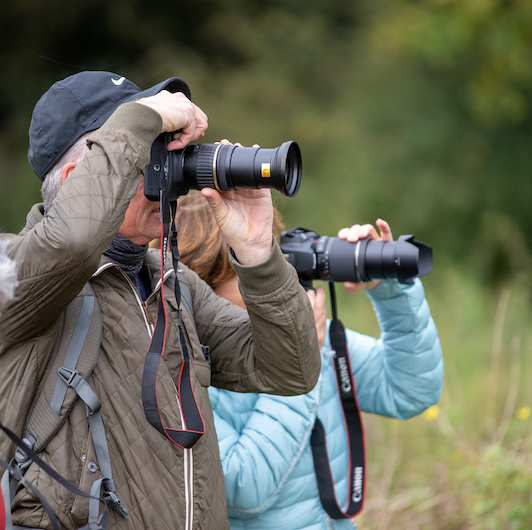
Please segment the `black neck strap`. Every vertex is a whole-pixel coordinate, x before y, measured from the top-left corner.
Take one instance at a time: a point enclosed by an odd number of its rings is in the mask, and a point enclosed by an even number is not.
[[[366,463],[363,424],[357,399],[355,386],[345,334],[345,329],[341,321],[337,318],[336,299],[334,289],[334,283],[330,282],[331,303],[333,318],[331,322],[329,332],[332,349],[335,353],[334,362],[340,398],[344,415],[349,453],[348,503],[345,510],[341,509],[335,494],[334,483],[328,457],[325,431],[319,419],[316,420],[311,437],[311,444],[320,498],[324,508],[331,518],[336,519],[351,518],[359,514],[363,510],[366,475]]]
[[[182,315],[180,282],[175,279],[175,294],[178,310],[178,330],[179,344],[182,360],[177,389],[177,395],[181,412],[182,430],[164,425],[158,405],[157,394],[157,376],[159,368],[165,349],[168,322],[164,300],[163,284],[165,259],[169,240],[175,274],[177,274],[179,255],[177,245],[177,232],[175,226],[176,201],[169,202],[165,191],[161,191],[162,234],[161,241],[161,290],[159,300],[157,319],[155,328],[145,362],[142,384],[142,397],[145,415],[150,424],[179,447],[186,448],[191,448],[205,432],[205,425],[194,395],[190,374],[190,360],[183,327]]]

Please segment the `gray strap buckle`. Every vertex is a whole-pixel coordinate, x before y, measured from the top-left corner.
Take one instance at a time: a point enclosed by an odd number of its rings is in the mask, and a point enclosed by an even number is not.
[[[23,449],[17,446],[14,457],[17,467],[21,470],[25,470],[31,465],[32,461]],[[34,437],[31,433],[28,433],[24,439],[23,437],[23,442],[32,449],[35,445],[36,441]]]
[[[114,510],[123,517],[127,518],[129,514],[128,510],[122,505],[122,501],[115,495],[116,489],[115,484],[113,479],[103,479],[102,483],[104,491],[103,498],[108,507]]]
[[[86,404],[89,407],[91,415],[99,411],[101,406],[101,403],[98,397],[92,390],[86,380],[80,375],[78,370],[63,366],[58,369],[59,379],[68,386],[74,389],[79,396]],[[51,406],[57,415],[60,409],[60,404],[54,401]]]
[[[79,375],[79,371],[75,369],[68,368],[68,367],[63,366],[58,369],[58,374],[60,378],[67,386],[71,386],[75,389],[74,383],[74,379]]]

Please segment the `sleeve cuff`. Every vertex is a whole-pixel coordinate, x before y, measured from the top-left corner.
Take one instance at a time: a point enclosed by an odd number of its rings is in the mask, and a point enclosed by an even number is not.
[[[101,129],[112,129],[127,130],[150,148],[153,142],[161,132],[162,124],[162,118],[156,111],[145,105],[134,102],[130,102],[121,105],[117,108],[104,124]]]
[[[240,282],[247,294],[254,295],[263,295],[274,291],[286,284],[290,276],[292,267],[285,259],[277,242],[272,235],[273,243],[272,250],[270,256],[266,261],[257,265],[249,266],[244,266],[238,262],[232,248],[228,249],[230,263],[232,267],[238,275]]]
[[[377,300],[394,298],[402,295],[407,291],[415,287],[420,282],[419,278],[414,278],[414,285],[404,284],[399,283],[397,280],[383,280],[373,289],[366,292],[371,299]]]

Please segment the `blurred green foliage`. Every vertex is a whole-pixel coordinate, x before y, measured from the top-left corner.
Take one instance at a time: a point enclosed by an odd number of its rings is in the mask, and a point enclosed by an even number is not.
[[[366,417],[369,462],[368,501],[359,522],[362,529],[522,529],[532,527],[530,466],[532,419],[515,417],[516,410],[532,406],[530,351],[531,347],[532,209],[532,3],[526,0],[305,0],[178,0],[174,2],[129,0],[60,2],[56,0],[4,0],[0,25],[0,190],[0,231],[19,231],[31,204],[39,200],[39,182],[26,160],[27,131],[33,105],[53,82],[83,69],[103,69],[125,75],[143,89],[175,74],[190,83],[194,101],[208,113],[210,126],[204,141],[230,140],[272,148],[291,138],[299,142],[303,156],[304,176],[300,193],[294,200],[275,195],[287,227],[304,226],[334,236],[340,227],[388,219],[396,236],[409,233],[434,246],[434,271],[423,280],[440,335],[446,363],[446,381],[438,419],[433,421],[422,416],[401,424],[385,418]],[[338,290],[340,316],[347,326],[378,337],[379,331],[370,303],[361,295],[348,298]],[[500,310],[505,293],[510,293],[508,310]],[[499,313],[504,313],[504,327],[496,324]]]
[[[451,262],[479,276],[492,288],[516,273],[528,275],[532,258],[532,210],[528,205],[532,192],[532,150],[529,146],[532,135],[532,4],[523,0],[390,0],[347,2],[336,0],[243,0],[115,1],[44,2],[37,0],[5,0],[0,21],[2,80],[0,87],[1,230],[16,231],[21,227],[30,204],[39,200],[39,184],[25,160],[29,119],[36,100],[55,81],[83,69],[104,69],[126,75],[143,88],[176,74],[189,82],[195,100],[211,118],[206,142],[223,138],[272,148],[291,138],[299,142],[303,151],[304,179],[300,194],[292,200],[276,197],[288,226],[302,225],[333,236],[340,227],[387,218],[395,234],[412,233],[435,248],[435,270]]]
[[[368,467],[367,494],[364,511],[356,519],[359,530],[529,530],[532,526],[532,360],[530,353],[532,346],[532,310],[527,292],[522,289],[522,282],[517,277],[498,293],[488,291],[477,278],[465,277],[461,272],[448,266],[441,276],[429,275],[424,282],[428,299],[441,338],[446,370],[443,393],[439,403],[418,416],[405,422],[364,414]],[[341,310],[359,330],[375,335],[379,333],[366,297],[355,295]]]

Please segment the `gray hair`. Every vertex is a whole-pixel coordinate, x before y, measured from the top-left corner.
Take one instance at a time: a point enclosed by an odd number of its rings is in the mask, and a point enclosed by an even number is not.
[[[61,175],[63,167],[67,164],[72,162],[76,164],[81,161],[88,149],[86,138],[89,134],[85,134],[68,150],[49,172],[46,176],[41,189],[45,210],[46,212],[51,206],[53,201],[57,195],[61,186]]]
[[[0,239],[0,313],[5,305],[13,298],[15,290],[17,286],[17,275],[15,262],[9,258],[6,254],[7,243]]]

